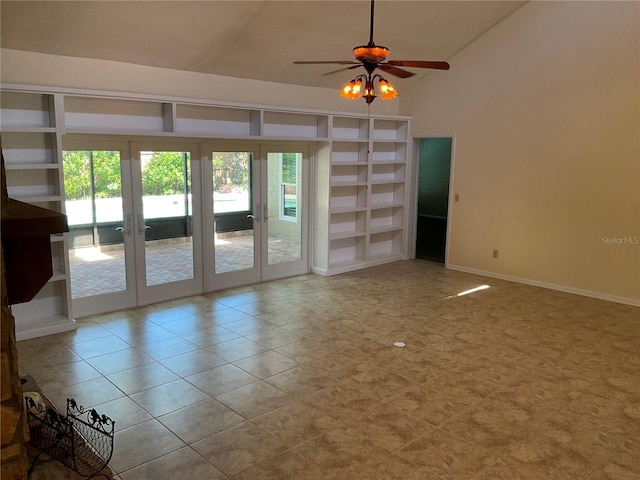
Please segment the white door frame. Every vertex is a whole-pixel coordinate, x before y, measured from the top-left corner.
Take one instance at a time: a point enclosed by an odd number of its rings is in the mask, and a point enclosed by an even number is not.
[[[201,188],[202,182],[200,174],[202,165],[200,147],[197,142],[172,142],[164,140],[152,140],[148,141],[135,141],[130,143],[134,218],[134,233],[136,253],[137,289],[138,305],[144,305],[202,293],[204,289],[204,278],[202,228],[202,201]],[[193,278],[149,286],[146,283],[146,257],[145,252],[146,246],[145,237],[146,227],[143,212],[142,172],[140,155],[140,151],[177,151],[190,153],[191,171],[193,266]]]
[[[205,236],[204,241],[205,251],[210,254],[205,255],[207,264],[206,291],[210,291],[307,273],[310,269],[309,250],[309,218],[311,145],[297,142],[208,141],[202,144],[203,160],[203,198],[205,202],[203,207]],[[251,172],[253,193],[251,198],[254,215],[254,268],[215,274],[214,255],[215,249],[213,203],[207,200],[213,198],[213,170],[211,152],[252,152]],[[301,258],[296,262],[268,265],[268,230],[267,225],[269,214],[265,217],[265,198],[267,190],[267,154],[275,152],[299,152],[303,154],[302,169],[302,198],[301,219],[302,223]]]

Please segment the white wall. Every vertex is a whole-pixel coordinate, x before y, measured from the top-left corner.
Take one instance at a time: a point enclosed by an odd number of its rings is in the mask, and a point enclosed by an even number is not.
[[[266,106],[304,108],[326,111],[334,111],[367,114],[367,106],[364,100],[346,101],[339,95],[340,83],[333,89],[297,86],[166,69],[111,61],[50,55],[16,50],[2,49],[0,53],[0,79],[3,83],[135,93],[151,95],[180,97]],[[381,115],[398,115],[399,102],[395,100],[387,102],[378,101],[371,111]]]
[[[401,114],[412,116],[412,135],[416,137],[455,135],[452,194],[459,193],[460,201],[452,204],[448,261],[451,267],[484,272],[631,303],[640,304],[640,105],[640,2],[529,2],[450,60],[452,70],[434,74],[401,96]],[[499,250],[499,258],[492,258],[493,249]]]

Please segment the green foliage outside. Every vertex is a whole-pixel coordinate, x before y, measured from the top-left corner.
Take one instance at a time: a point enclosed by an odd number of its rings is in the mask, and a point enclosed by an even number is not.
[[[64,184],[66,200],[90,199],[92,194],[91,187],[91,159],[93,162],[93,168],[96,198],[112,198],[121,196],[120,151],[64,151],[63,156]],[[185,162],[184,154],[179,152],[153,152],[147,157],[143,157],[142,187],[145,195],[169,195],[189,193],[189,185],[185,186],[185,165],[190,179],[190,162]],[[229,192],[233,188],[247,189],[249,185],[250,154],[243,152],[215,152],[212,160],[215,192]]]
[[[83,151],[71,151],[63,153],[64,186],[66,199],[71,200],[91,198],[91,175],[90,158],[93,154],[93,164],[96,198],[109,198],[121,196],[120,172],[120,156],[118,151],[97,151],[93,152]]]
[[[234,188],[238,188],[243,190],[247,190],[249,186],[249,179],[251,155],[246,152],[215,152],[212,154],[213,176],[214,192],[228,193]]]
[[[144,195],[171,195],[188,193],[188,185],[185,189],[185,165],[189,174],[187,178],[191,177],[188,171],[190,167],[190,162],[185,160],[184,154],[179,152],[153,152],[149,159],[143,164],[142,181]]]

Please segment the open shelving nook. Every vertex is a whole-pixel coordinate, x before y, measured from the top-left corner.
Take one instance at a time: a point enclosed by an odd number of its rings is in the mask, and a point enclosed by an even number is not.
[[[62,137],[68,134],[116,135],[134,139],[143,137],[190,138],[200,141],[230,139],[253,141],[286,140],[311,142],[317,146],[313,160],[312,237],[313,254],[310,268],[315,273],[331,275],[406,258],[407,236],[408,161],[410,157],[409,118],[385,116],[378,117],[338,112],[322,112],[291,108],[287,109],[170,97],[160,97],[99,91],[61,89],[19,85],[3,85],[0,100],[0,129],[5,157],[9,197],[64,213],[64,187],[62,165]],[[19,340],[75,328],[71,303],[67,233],[51,237],[54,276],[33,301],[13,307]]]

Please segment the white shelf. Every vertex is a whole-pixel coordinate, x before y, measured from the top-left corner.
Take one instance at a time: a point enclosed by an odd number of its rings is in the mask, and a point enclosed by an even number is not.
[[[295,113],[265,111],[263,114],[262,135],[269,138],[286,139],[328,139],[328,117],[325,115],[301,114]]]
[[[372,139],[377,142],[384,141],[406,141],[408,138],[408,122],[404,121],[389,120],[383,119],[374,119],[373,122]]]
[[[369,258],[376,259],[389,256],[403,255],[403,230],[392,230],[381,232],[371,233],[369,244]]]
[[[369,143],[366,141],[351,141],[347,142],[343,141],[332,141],[332,162],[334,165],[341,164],[366,163],[368,158],[368,153]]]
[[[83,133],[87,132],[106,133],[137,133],[164,132],[168,122],[165,117],[168,113],[162,102],[142,101],[123,99],[87,97],[83,96],[66,96],[64,103],[64,115],[65,131],[70,132]]]
[[[23,170],[60,170],[60,164],[44,163],[33,163],[31,164],[5,164],[5,170],[9,171],[16,170],[16,171]]]
[[[332,213],[330,219],[330,229],[329,227],[330,238],[343,238],[347,236],[353,236],[366,235],[366,211],[351,211],[353,212]]]
[[[353,206],[350,206],[346,207],[336,207],[330,208],[329,213],[333,214],[344,213],[348,213],[362,211],[367,211],[367,207],[365,206],[359,206],[351,207]]]
[[[16,340],[21,341],[48,335],[57,334],[77,329],[76,321],[67,317],[69,316],[62,314],[31,319],[22,319],[16,316]]]
[[[386,143],[377,141],[373,141],[372,159],[372,163],[405,163],[406,161],[407,146],[406,142],[399,143],[395,141]]]
[[[257,110],[252,110],[225,108],[197,105],[189,105],[177,104],[176,109],[176,124],[175,133],[182,134],[208,136],[242,137],[260,136],[261,132],[261,112]]]
[[[404,182],[398,182],[394,183],[388,183],[372,184],[370,191],[370,206],[373,208],[382,208],[388,205],[403,205],[405,200],[405,186]]]
[[[44,132],[55,132],[55,118],[52,105],[53,101],[53,96],[49,94],[25,92],[2,91],[0,98],[0,126],[3,132],[20,131],[43,133]]]
[[[334,116],[333,119],[332,130],[331,135],[334,140],[358,140],[366,142],[368,141],[368,135],[369,123],[368,119],[348,117]]]
[[[354,209],[366,206],[367,185],[349,185],[342,185],[330,186],[330,209],[339,208],[350,208]]]

